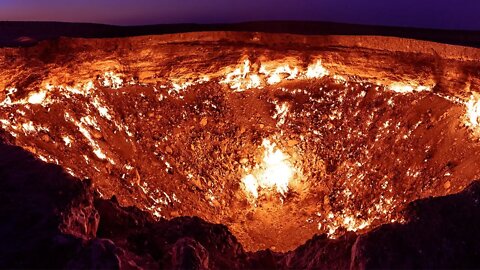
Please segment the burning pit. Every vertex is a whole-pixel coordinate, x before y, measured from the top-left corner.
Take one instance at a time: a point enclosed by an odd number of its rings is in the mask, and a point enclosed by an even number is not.
[[[440,50],[444,46],[425,42],[372,38],[369,45],[357,44],[355,38],[295,37],[298,43],[289,43],[289,35],[273,35],[221,33],[145,37],[114,40],[62,40],[55,50],[41,44],[31,48],[2,50],[0,122],[9,141],[33,153],[42,160],[60,165],[73,176],[92,179],[99,195],[108,198],[115,195],[122,205],[135,205],[159,218],[198,216],[210,222],[225,224],[248,250],[271,249],[281,251],[291,250],[317,234],[325,233],[333,239],[348,231],[363,232],[385,223],[403,222],[402,211],[406,204],[417,199],[459,192],[480,175],[480,168],[471,165],[479,161],[478,124],[479,108],[477,62],[464,58],[479,52],[457,49],[459,56],[430,54],[431,48]],[[411,42],[406,51],[397,42]],[[439,79],[438,67],[446,74]]]

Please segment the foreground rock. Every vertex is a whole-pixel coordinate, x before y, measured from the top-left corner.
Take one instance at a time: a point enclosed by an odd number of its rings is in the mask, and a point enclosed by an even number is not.
[[[480,183],[476,182],[461,193],[444,197],[420,200],[409,205],[405,224],[388,224],[360,236],[350,233],[336,240],[327,239],[324,235],[315,237],[293,251],[286,253],[276,253],[269,250],[247,253],[225,226],[208,223],[194,217],[180,217],[168,221],[163,219],[156,221],[147,213],[132,207],[126,208],[120,207],[115,198],[104,200],[95,195],[90,180],[80,181],[68,175],[60,167],[35,160],[32,155],[17,147],[0,144],[0,239],[0,268],[131,269],[145,268],[178,269],[241,269],[252,268],[285,269],[406,268],[480,268],[480,234],[476,228],[480,225]]]
[[[69,176],[58,166],[46,164],[35,159],[31,155],[17,147],[2,145],[0,147],[0,221],[0,236],[2,240],[0,246],[0,268],[61,268],[67,266],[74,268],[78,267],[97,268],[113,268],[119,265],[116,250],[110,240],[95,239],[99,218],[98,212],[93,206],[93,195],[89,181],[80,181]]]
[[[480,182],[476,182],[461,193],[443,197],[420,200],[410,204],[408,216],[409,221],[406,225],[391,224],[383,226],[374,231],[358,237],[352,248],[352,268],[413,268],[455,268],[459,269],[476,268],[480,267],[480,233],[476,228],[480,223]]]

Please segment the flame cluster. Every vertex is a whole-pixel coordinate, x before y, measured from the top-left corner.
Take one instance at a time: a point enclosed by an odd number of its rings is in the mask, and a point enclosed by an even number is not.
[[[264,150],[261,164],[256,164],[251,172],[242,178],[242,182],[246,193],[256,199],[259,197],[259,191],[264,190],[272,191],[274,189],[283,196],[288,192],[290,181],[295,174],[297,170],[289,160],[289,156],[279,149],[277,147],[275,143],[273,143],[268,139],[264,139],[262,143]]]
[[[465,105],[466,105],[467,111],[466,115],[467,119],[468,120],[466,124],[471,127],[474,128],[478,127],[479,123],[480,111],[480,97],[477,96],[479,95],[472,95]]]
[[[254,88],[261,88],[267,85],[272,85],[280,83],[285,80],[304,79],[310,79],[321,78],[329,74],[328,70],[323,66],[321,60],[318,60],[314,63],[308,66],[308,68],[304,71],[295,64],[287,63],[263,63],[258,67],[254,68],[249,59],[245,59],[242,65],[236,68],[232,71],[227,71],[225,78],[220,81],[220,83],[229,85],[232,90],[239,92]]]

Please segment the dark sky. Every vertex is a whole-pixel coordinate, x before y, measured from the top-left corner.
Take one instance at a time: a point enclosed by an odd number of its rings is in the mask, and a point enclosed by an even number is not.
[[[480,30],[480,0],[328,0],[169,0],[37,0],[0,0],[0,20],[54,21],[95,22],[124,25],[152,24],[161,23],[209,23],[236,22],[258,20],[313,20],[381,25],[411,26],[418,27],[458,29],[471,29]]]

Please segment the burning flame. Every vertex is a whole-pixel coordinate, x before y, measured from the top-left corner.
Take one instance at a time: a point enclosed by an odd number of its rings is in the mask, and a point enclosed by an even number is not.
[[[415,86],[407,84],[396,82],[398,83],[392,83],[389,87],[389,89],[397,93],[404,94],[416,92],[429,91],[431,91],[431,87],[430,86],[420,85]]]
[[[40,104],[45,100],[46,96],[46,91],[41,91],[37,93],[32,93],[28,98],[28,102],[31,104]]]
[[[323,66],[321,60],[318,60],[314,63],[308,66],[307,70],[303,70],[294,63],[286,61],[262,63],[258,71],[255,71],[255,65],[253,68],[249,59],[245,59],[242,64],[235,68],[236,69],[228,68],[232,72],[227,72],[224,79],[220,80],[220,84],[226,84],[236,92],[239,92],[254,88],[261,88],[267,85],[274,85],[282,82],[285,80],[308,79],[318,79],[323,77],[329,75],[329,71]]]
[[[107,87],[109,87],[113,89],[118,89],[122,87],[123,87],[123,80],[120,76],[120,75],[115,73],[111,71],[107,72],[105,72],[101,81],[102,86]]]
[[[264,139],[261,145],[265,148],[261,165],[256,166],[253,172],[245,176],[242,180],[245,190],[255,198],[258,198],[259,189],[271,189],[275,188],[277,192],[284,196],[288,191],[288,186],[291,179],[295,175],[296,170],[288,160],[289,156],[276,147],[276,143],[271,143],[269,139]]]
[[[329,74],[328,70],[324,67],[323,66],[321,60],[318,60],[316,63],[309,66],[306,73],[306,77],[311,79],[314,78],[321,78],[325,76],[328,76]]]
[[[467,125],[468,125],[475,128],[479,125],[478,121],[480,116],[480,99],[475,97],[473,94],[467,102],[466,101],[467,113],[466,115],[468,119]]]
[[[276,68],[271,74],[262,66],[261,71],[262,69],[263,73],[271,76],[267,79],[267,83],[271,85],[279,83],[284,79],[281,75],[286,74],[289,76],[285,78],[288,80],[296,79],[299,71],[297,67],[292,68],[291,69],[289,65],[284,65]]]
[[[220,81],[220,83],[229,84],[231,89],[238,91],[243,91],[247,89],[260,87],[261,83],[260,77],[256,74],[250,74],[250,61],[247,59],[245,59],[242,67],[240,67],[231,72],[227,74],[224,80]]]

